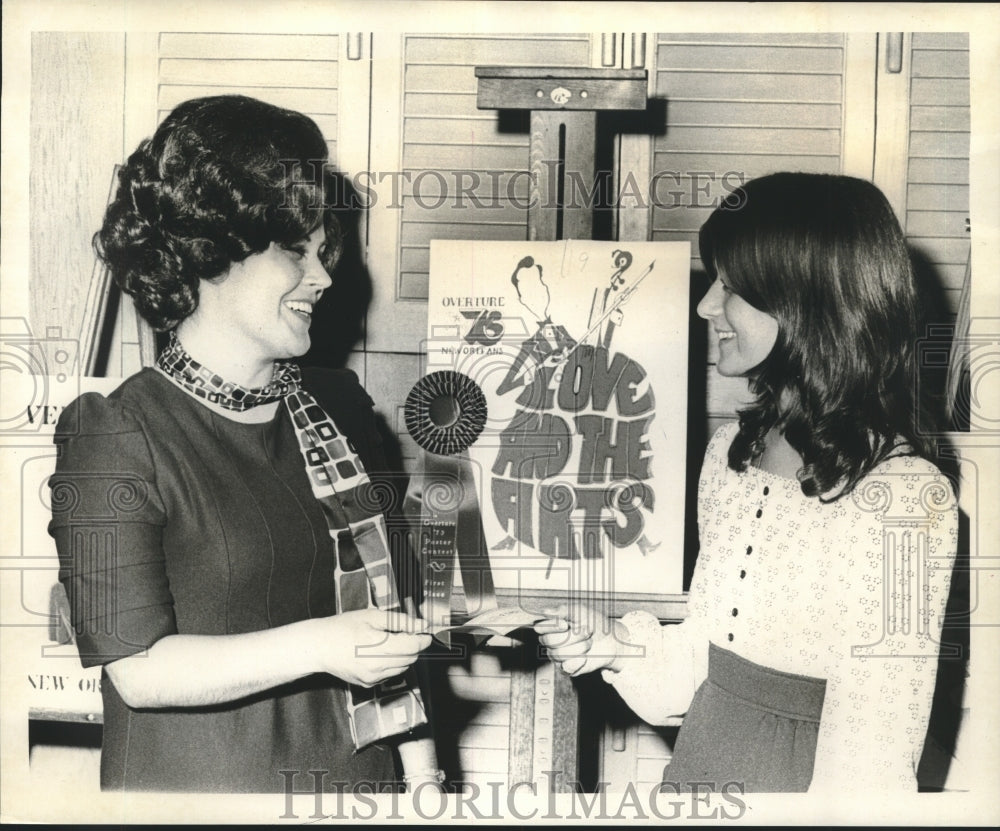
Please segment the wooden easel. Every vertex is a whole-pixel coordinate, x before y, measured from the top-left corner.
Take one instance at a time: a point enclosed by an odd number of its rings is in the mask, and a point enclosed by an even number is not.
[[[564,201],[571,173],[589,188],[594,186],[596,170],[596,126],[598,110],[645,110],[647,106],[647,72],[643,69],[596,69],[477,67],[479,109],[521,109],[530,111],[529,165],[532,179],[528,221],[528,240],[592,239],[593,233],[594,205]],[[578,775],[579,701],[572,680],[548,661],[538,663],[537,656],[522,648],[511,674],[508,770],[510,786],[520,782],[535,782],[540,789],[550,788],[554,792],[572,792]]]

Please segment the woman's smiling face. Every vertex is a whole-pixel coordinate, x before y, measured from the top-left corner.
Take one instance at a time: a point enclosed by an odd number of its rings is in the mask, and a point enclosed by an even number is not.
[[[697,306],[698,314],[711,323],[719,339],[719,354],[717,369],[720,374],[726,376],[744,376],[760,364],[770,353],[777,339],[778,323],[774,317],[757,309],[737,294],[726,284],[724,276],[720,274]]]
[[[285,248],[273,243],[264,251],[233,264],[225,276],[202,287],[198,313],[204,316],[219,335],[225,337],[232,348],[241,351],[246,362],[264,362],[300,356],[309,350],[310,342],[309,330],[313,307],[332,282],[318,256],[326,239],[324,229],[321,225],[310,236],[293,246]]]

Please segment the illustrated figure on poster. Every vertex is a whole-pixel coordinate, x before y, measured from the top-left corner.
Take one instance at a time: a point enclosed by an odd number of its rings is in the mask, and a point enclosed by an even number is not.
[[[613,269],[606,287],[594,291],[587,332],[576,342],[564,326],[553,324],[549,312],[551,297],[541,266],[529,255],[520,260],[511,278],[520,302],[538,322],[538,330],[524,342],[496,392],[501,395],[522,388],[516,400],[519,408],[501,435],[501,447],[494,464],[493,498],[495,511],[507,534],[492,549],[509,551],[520,541],[555,559],[602,558],[608,549],[637,545],[644,556],[659,546],[646,535],[641,512],[653,510],[654,494],[647,481],[651,476],[649,447],[645,437],[654,412],[654,397],[644,369],[627,355],[610,351],[613,333],[625,320],[621,308],[653,267],[654,263],[626,290],[625,274],[634,259],[629,251],[613,251]],[[582,524],[582,545],[573,524]]]
[[[538,323],[537,331],[522,343],[520,350],[497,389],[498,394],[503,395],[524,385],[530,385],[539,367],[544,366],[555,368],[570,349],[576,346],[576,342],[564,326],[552,322],[549,312],[551,297],[549,287],[544,278],[542,265],[529,256],[525,256],[518,263],[511,277],[511,282],[516,288],[519,301]]]
[[[625,283],[624,272],[629,269],[632,263],[632,253],[627,251],[615,250],[612,254],[614,264],[616,268],[611,277],[610,285],[602,290],[595,290],[594,301],[592,307],[590,325],[594,325],[596,319],[605,322],[603,318],[607,315],[606,322],[603,335],[599,337],[599,343],[609,349],[615,327],[622,324],[624,315],[620,308],[615,308],[614,303]],[[599,295],[601,299],[600,310],[597,309],[597,301]]]

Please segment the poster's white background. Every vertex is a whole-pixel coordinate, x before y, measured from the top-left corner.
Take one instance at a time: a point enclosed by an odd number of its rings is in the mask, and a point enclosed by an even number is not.
[[[299,32],[317,29],[337,31],[623,31],[968,31],[971,37],[971,215],[975,217],[972,250],[972,334],[992,343],[991,360],[996,366],[1000,337],[1000,283],[994,274],[1000,257],[1000,169],[1000,121],[996,91],[1000,68],[1000,29],[997,4],[796,3],[708,4],[439,2],[332,2],[328,0],[251,4],[230,0],[171,3],[52,0],[7,0],[3,5],[2,236],[0,243],[0,315],[28,318],[30,46],[31,31],[151,31],[160,30]],[[963,507],[975,522],[974,535],[985,548],[973,554],[993,557],[994,568],[977,571],[978,599],[971,635],[972,654],[977,656],[967,701],[975,722],[963,736],[963,752],[971,761],[966,792],[893,797],[867,793],[862,781],[853,792],[815,797],[806,795],[750,796],[738,822],[764,824],[894,824],[997,825],[1000,741],[997,604],[1000,570],[996,567],[1000,462],[996,435],[970,436],[962,451],[977,473],[977,488],[963,493]],[[278,822],[285,809],[283,798],[272,796],[207,796],[74,793],[53,782],[31,781],[27,767],[27,707],[23,686],[24,660],[19,629],[0,626],[0,816],[4,821],[201,822]],[[20,482],[4,468],[2,481],[4,519],[0,521],[0,558],[19,554],[19,532],[5,517],[21,503]],[[549,802],[522,792],[516,805],[525,822],[557,823],[570,815],[564,799]],[[995,424],[1000,413],[1000,371],[982,375],[973,404],[982,424]],[[389,822],[443,823],[457,814],[452,808],[438,814],[435,801],[425,802],[424,819],[410,811],[365,810],[358,816]],[[721,821],[709,808],[691,806],[676,819],[687,824]],[[308,821],[313,806],[299,797],[297,822]],[[636,821],[627,811],[613,822]]]

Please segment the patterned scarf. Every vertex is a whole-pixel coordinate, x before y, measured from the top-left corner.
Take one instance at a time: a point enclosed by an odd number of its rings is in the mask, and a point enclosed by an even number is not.
[[[321,504],[335,552],[336,613],[375,607],[389,612],[400,608],[389,551],[385,519],[371,495],[370,481],[356,453],[312,395],[302,388],[300,369],[291,362],[276,361],[273,380],[263,388],[249,389],[227,382],[194,360],[185,350],[173,332],[168,345],[157,359],[157,366],[184,389],[206,401],[234,411],[244,411],[262,404],[283,401],[289,412],[314,496]],[[380,739],[408,731],[428,721],[413,670],[369,688],[347,685],[348,715],[355,747],[359,749]]]

